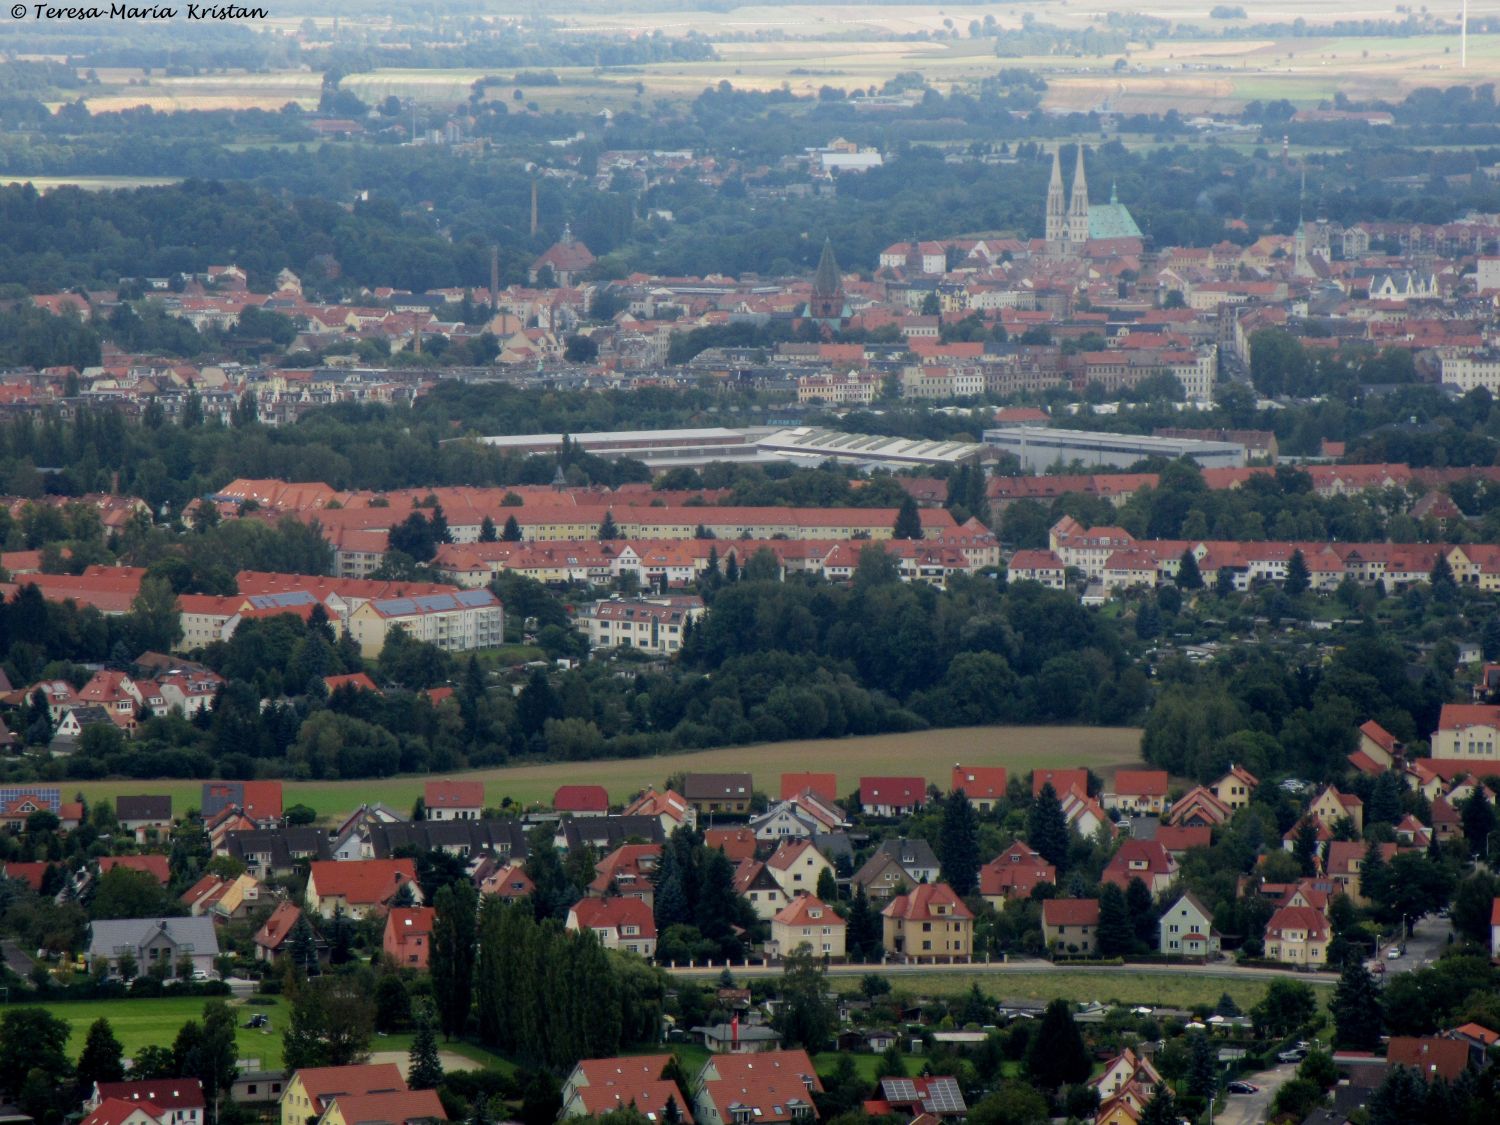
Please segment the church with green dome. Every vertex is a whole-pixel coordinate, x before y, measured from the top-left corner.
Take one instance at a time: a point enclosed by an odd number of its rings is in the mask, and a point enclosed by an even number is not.
[[[1088,243],[1108,243],[1107,252],[1138,252],[1144,236],[1127,208],[1119,202],[1117,189],[1112,184],[1109,202],[1105,204],[1091,204],[1086,180],[1083,147],[1080,144],[1071,192],[1065,192],[1058,151],[1054,151],[1046,208],[1045,238],[1049,255],[1057,257],[1077,257],[1088,253]]]

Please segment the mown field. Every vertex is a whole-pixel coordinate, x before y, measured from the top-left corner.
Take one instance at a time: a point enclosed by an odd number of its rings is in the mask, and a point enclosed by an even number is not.
[[[674,772],[750,771],[762,791],[777,792],[781,772],[813,770],[837,773],[841,795],[856,789],[860,775],[920,775],[946,790],[953,764],[1004,765],[1015,774],[1045,767],[1089,767],[1105,777],[1139,760],[1140,731],[1135,728],[1060,727],[972,727],[834,740],[809,740],[726,748],[640,759],[530,764],[453,775],[486,782],[486,802],[496,806],[506,797],[521,805],[549,802],[557,787],[566,783],[603,784],[613,800],[621,802],[648,785],[659,785]],[[422,790],[425,777],[405,777],[351,781],[286,782],[284,804],[306,804],[328,819],[368,802],[382,802],[400,810],[409,809]],[[171,794],[177,816],[199,805],[202,781],[168,780],[153,781],[113,780],[64,783],[65,793],[81,792],[90,800],[128,794]]]
[[[941,971],[890,975],[894,990],[910,995],[949,996],[965,994],[976,984],[988,995],[998,1000],[1046,1001],[1059,997],[1081,1003],[1095,1002],[1189,1009],[1198,1004],[1214,1004],[1227,992],[1244,1012],[1262,1000],[1269,983],[1266,979],[1240,979],[1195,973],[1142,972],[1129,966],[1111,970],[1041,970],[1030,972]],[[859,992],[859,978],[854,976],[830,977],[830,986],[843,994]],[[1309,981],[1325,1003],[1332,994],[1332,985]]]
[[[67,1048],[75,1060],[83,1048],[89,1026],[99,1017],[107,1018],[128,1059],[146,1045],[170,1046],[184,1023],[201,1017],[205,998],[162,998],[48,1002],[44,1004],[49,1013],[65,1021],[72,1028]],[[254,1003],[230,999],[238,1027],[236,1041],[241,1069],[280,1067],[282,1059],[282,1034],[289,1010],[281,997],[256,997]],[[509,1068],[511,1064],[474,1044],[445,1041],[441,1046],[446,1068],[462,1065]],[[404,1068],[412,1037],[409,1033],[376,1036],[371,1045],[375,1061],[396,1061]],[[266,1014],[270,1020],[270,1030],[252,1030],[243,1026],[253,1014]],[[0,1015],[7,1009],[0,1005]]]

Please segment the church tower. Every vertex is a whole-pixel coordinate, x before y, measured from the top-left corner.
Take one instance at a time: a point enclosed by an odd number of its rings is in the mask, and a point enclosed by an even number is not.
[[[849,316],[841,272],[835,259],[830,239],[825,241],[817,269],[813,279],[812,292],[805,314],[809,319],[836,326]]]
[[[1054,150],[1050,181],[1047,196],[1045,214],[1045,238],[1052,253],[1061,253],[1066,236],[1066,199],[1060,167],[1059,151]]]
[[[1075,252],[1081,251],[1089,236],[1089,195],[1085,176],[1084,155],[1084,146],[1080,143],[1078,147],[1077,161],[1070,202],[1067,216],[1068,242],[1075,248]]]

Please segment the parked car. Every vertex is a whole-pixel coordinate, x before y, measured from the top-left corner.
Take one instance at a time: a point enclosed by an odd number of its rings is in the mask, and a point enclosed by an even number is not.
[[[1228,1091],[1232,1094],[1253,1094],[1258,1091],[1258,1087],[1250,1082],[1236,1080],[1229,1083],[1227,1087]]]
[[[1393,946],[1387,951],[1386,956],[1388,960],[1397,960],[1402,956],[1403,950],[1398,946]]]
[[[1298,1063],[1305,1059],[1308,1053],[1306,1049],[1302,1048],[1291,1048],[1278,1053],[1277,1057],[1279,1062],[1286,1063]]]

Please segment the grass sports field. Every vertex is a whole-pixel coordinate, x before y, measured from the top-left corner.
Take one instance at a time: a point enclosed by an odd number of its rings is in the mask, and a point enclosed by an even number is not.
[[[1088,766],[1104,776],[1139,761],[1140,730],[1133,728],[1058,727],[972,727],[834,740],[797,741],[725,748],[652,758],[520,765],[462,774],[465,779],[485,781],[487,803],[495,807],[507,796],[520,805],[550,801],[558,785],[579,782],[605,785],[616,803],[676,772],[751,771],[761,791],[775,793],[781,772],[808,770],[837,772],[840,794],[856,789],[860,775],[919,775],[947,790],[952,765],[1004,765],[1015,775],[1039,768]],[[307,804],[327,820],[367,802],[382,802],[404,812],[422,791],[424,776],[367,780],[287,782],[284,790],[284,805]],[[201,781],[113,780],[63,784],[66,795],[81,791],[90,800],[128,794],[171,794],[176,816],[200,805]]]

